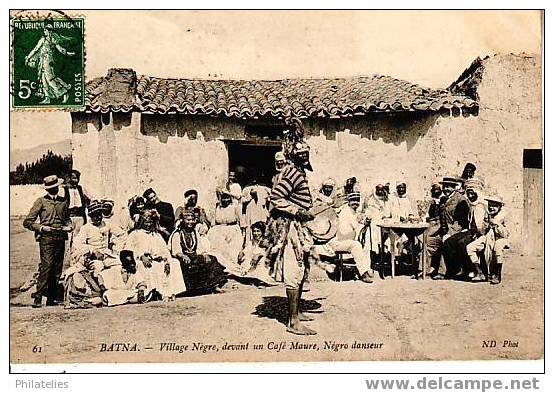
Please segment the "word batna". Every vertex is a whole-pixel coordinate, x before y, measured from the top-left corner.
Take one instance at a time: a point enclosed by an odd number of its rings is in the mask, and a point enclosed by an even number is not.
[[[99,351],[102,352],[138,352],[139,348],[137,344],[135,343],[121,343],[115,342],[110,344],[106,343],[102,343],[101,342]]]

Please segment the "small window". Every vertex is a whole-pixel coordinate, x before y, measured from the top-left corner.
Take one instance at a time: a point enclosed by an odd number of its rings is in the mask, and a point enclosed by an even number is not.
[[[531,168],[542,169],[542,149],[524,149],[523,154],[523,168]]]

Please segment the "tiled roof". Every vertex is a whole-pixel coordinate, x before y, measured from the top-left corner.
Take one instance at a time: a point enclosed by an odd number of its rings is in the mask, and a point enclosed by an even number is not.
[[[363,77],[332,79],[287,79],[270,81],[262,80],[222,80],[166,79],[143,76],[137,78],[133,106],[129,99],[112,100],[109,88],[114,83],[106,82],[106,78],[96,79],[87,84],[87,109],[94,112],[123,111],[137,111],[162,114],[175,113],[235,117],[239,118],[296,116],[301,118],[312,117],[343,117],[372,112],[437,111],[454,107],[466,109],[478,109],[478,102],[465,95],[454,94],[445,89],[427,89],[417,85],[390,77],[377,75],[372,77]]]

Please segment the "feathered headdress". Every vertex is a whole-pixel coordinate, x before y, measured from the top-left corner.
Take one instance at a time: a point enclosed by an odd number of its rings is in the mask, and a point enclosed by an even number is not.
[[[302,123],[300,119],[296,117],[291,117],[284,120],[287,127],[287,129],[283,131],[283,151],[285,155],[288,159],[293,159],[293,156],[303,151],[309,151],[309,147],[306,143],[304,139],[304,129]]]

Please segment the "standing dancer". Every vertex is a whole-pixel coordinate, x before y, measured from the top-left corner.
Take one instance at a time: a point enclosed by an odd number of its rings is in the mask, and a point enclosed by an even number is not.
[[[317,333],[300,322],[312,319],[300,313],[300,302],[303,285],[307,275],[307,267],[309,251],[313,242],[305,224],[315,217],[308,211],[312,206],[312,200],[305,170],[312,170],[309,160],[309,148],[303,139],[303,129],[300,120],[294,118],[288,122],[289,129],[285,132],[283,150],[289,161],[274,180],[270,198],[270,217],[268,225],[268,238],[270,245],[268,252],[269,259],[273,264],[272,269],[273,277],[278,281],[284,282],[287,296],[289,315],[287,326],[287,331],[294,334],[305,335],[312,335]]]

